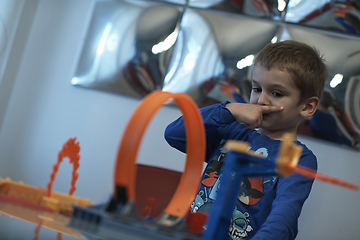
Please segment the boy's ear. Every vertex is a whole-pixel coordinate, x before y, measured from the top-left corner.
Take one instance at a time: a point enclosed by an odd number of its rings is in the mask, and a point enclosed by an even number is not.
[[[307,118],[310,117],[314,114],[318,107],[319,103],[319,98],[314,96],[308,99],[304,102],[302,112],[301,110],[300,114],[303,118]]]

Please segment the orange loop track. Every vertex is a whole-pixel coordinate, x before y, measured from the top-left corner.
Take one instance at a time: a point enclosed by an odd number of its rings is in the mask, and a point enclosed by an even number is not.
[[[199,111],[198,107],[191,97],[184,93],[177,93],[163,92],[159,90],[149,94],[142,100],[129,121],[124,133],[118,152],[115,169],[114,190],[114,198],[117,196],[116,191],[116,186],[124,186],[127,190],[127,201],[133,201],[135,198],[135,175],[137,154],[141,140],[148,124],[157,111],[170,99],[174,99],[183,114],[185,125],[186,137],[187,143],[185,168],[176,191],[171,200],[164,211],[167,214],[177,217],[181,217],[185,216],[196,194],[198,185],[193,183],[200,182],[204,158],[205,160],[205,132],[201,115]]]

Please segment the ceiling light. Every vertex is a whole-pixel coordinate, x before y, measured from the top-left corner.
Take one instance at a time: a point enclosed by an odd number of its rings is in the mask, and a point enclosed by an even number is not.
[[[343,75],[341,74],[336,74],[330,82],[330,87],[334,88],[341,83],[343,79]]]
[[[236,66],[238,69],[242,69],[246,67],[251,66],[253,64],[254,56],[255,55],[248,55],[248,56],[244,58],[239,61],[238,61]]]

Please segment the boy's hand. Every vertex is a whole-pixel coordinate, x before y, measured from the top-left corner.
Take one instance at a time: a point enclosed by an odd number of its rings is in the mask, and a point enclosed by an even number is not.
[[[282,111],[284,107],[274,106],[263,106],[254,104],[234,103],[227,103],[226,107],[233,115],[235,117],[236,121],[243,123],[248,127],[252,129],[258,128],[261,127],[263,118],[263,114],[265,114]]]

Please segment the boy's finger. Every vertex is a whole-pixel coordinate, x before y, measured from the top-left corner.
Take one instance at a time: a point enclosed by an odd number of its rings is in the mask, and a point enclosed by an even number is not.
[[[268,113],[281,111],[285,108],[278,106],[261,106],[263,113]]]

